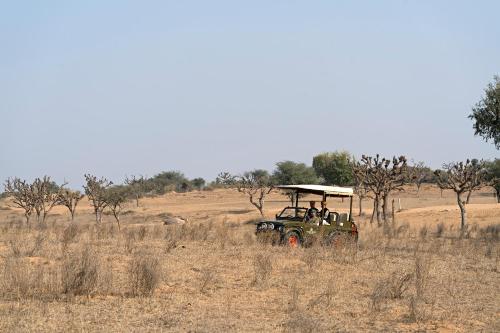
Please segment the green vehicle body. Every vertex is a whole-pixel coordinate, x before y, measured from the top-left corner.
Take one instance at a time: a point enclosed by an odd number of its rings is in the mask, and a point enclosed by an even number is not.
[[[275,244],[287,244],[292,247],[301,246],[306,246],[318,241],[326,245],[335,245],[347,242],[357,242],[358,236],[358,228],[352,218],[352,189],[314,185],[296,185],[292,186],[278,186],[278,188],[295,191],[297,199],[299,194],[304,193],[321,195],[324,201],[329,197],[346,197],[350,198],[350,213],[340,213],[332,210],[326,220],[321,216],[310,219],[306,219],[307,208],[298,206],[298,200],[296,200],[296,205],[284,208],[280,213],[276,215],[276,219],[263,221],[256,224],[256,235],[258,239],[270,240]]]

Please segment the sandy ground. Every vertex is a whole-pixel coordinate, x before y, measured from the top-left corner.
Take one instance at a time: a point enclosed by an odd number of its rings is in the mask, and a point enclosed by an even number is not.
[[[401,202],[402,210],[397,212],[395,230],[391,236],[384,235],[381,229],[368,223],[371,201],[364,202],[366,216],[358,217],[356,200],[353,211],[361,232],[357,250],[347,249],[335,250],[318,247],[295,250],[256,242],[251,222],[261,218],[244,195],[232,190],[220,190],[170,194],[160,197],[141,199],[139,208],[131,201],[123,209],[122,228],[119,232],[112,217],[105,216],[102,226],[96,229],[91,209],[85,200],[80,204],[75,222],[80,228],[76,237],[63,246],[65,230],[69,224],[67,212],[61,206],[53,209],[46,229],[29,231],[21,227],[22,216],[17,210],[6,208],[6,202],[0,202],[0,247],[2,279],[0,305],[0,331],[145,331],[164,332],[260,331],[333,332],[384,331],[491,332],[500,330],[499,237],[484,231],[487,227],[500,224],[500,206],[487,189],[473,195],[467,210],[471,233],[465,238],[458,236],[460,215],[453,193],[444,191],[443,197],[437,187],[425,186],[417,197],[412,188],[393,196],[397,205]],[[79,257],[86,246],[90,246],[101,270],[98,287],[88,295],[74,296],[61,290],[60,277],[66,258]],[[129,268],[134,257],[147,256],[158,258],[160,265],[160,281],[151,296],[133,297],[130,293]],[[265,217],[270,218],[288,204],[286,197],[274,192],[266,202]],[[387,296],[380,287],[396,283],[403,273],[411,276],[398,297]],[[163,226],[166,213],[188,219],[185,226]],[[348,211],[348,200],[329,199],[330,210]],[[27,266],[17,277],[34,276],[21,285],[13,280],[11,272]],[[45,240],[36,251],[30,251],[41,234]],[[441,236],[435,236],[439,223],[446,229]],[[309,200],[318,198],[308,197],[301,200],[306,207]],[[17,246],[22,254],[14,255]],[[20,295],[21,288],[30,290]]]

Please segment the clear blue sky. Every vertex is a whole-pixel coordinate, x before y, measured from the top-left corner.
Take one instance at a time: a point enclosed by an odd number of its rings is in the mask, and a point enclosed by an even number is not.
[[[310,164],[313,156],[324,151],[347,150],[356,155],[380,153],[389,156],[403,154],[437,168],[443,163],[468,158],[494,158],[500,155],[493,145],[473,136],[472,124],[467,115],[495,74],[500,74],[500,1],[186,1],[0,1],[0,180],[13,175],[29,179],[47,174],[59,181],[67,178],[75,187],[83,183],[83,173],[90,172],[120,182],[126,174],[145,174],[151,176],[163,170],[181,170],[188,176],[214,179],[221,170],[240,172],[255,168],[273,169],[276,162],[289,159]]]

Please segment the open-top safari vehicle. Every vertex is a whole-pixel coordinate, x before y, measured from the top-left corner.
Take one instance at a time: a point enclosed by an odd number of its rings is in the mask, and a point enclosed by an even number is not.
[[[336,246],[347,243],[356,243],[358,236],[358,232],[357,227],[352,218],[352,211],[353,189],[344,187],[313,185],[282,185],[274,187],[294,194],[295,206],[287,206],[278,214],[276,214],[276,219],[271,221],[263,221],[258,223],[256,229],[256,234],[258,239],[265,240],[270,239],[273,243],[286,244],[292,247],[311,244],[315,240],[320,242],[325,245],[332,245]],[[311,211],[311,208],[299,207],[299,195],[312,194],[322,196],[322,202],[326,202],[328,197],[347,198],[350,200],[349,207],[349,213],[342,213],[332,210],[328,214],[322,210]]]

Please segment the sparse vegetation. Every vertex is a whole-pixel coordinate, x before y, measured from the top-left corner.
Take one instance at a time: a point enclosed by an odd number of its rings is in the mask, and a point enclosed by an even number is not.
[[[369,224],[369,218],[359,217],[360,239],[356,250],[332,248],[316,241],[308,247],[294,250],[255,241],[253,222],[261,215],[248,204],[243,214],[237,208],[243,204],[242,196],[231,189],[206,193],[174,194],[159,198],[142,198],[140,210],[121,215],[121,231],[111,219],[95,225],[92,212],[78,204],[74,224],[56,217],[65,207],[54,208],[44,227],[28,228],[22,221],[23,209],[0,211],[0,302],[5,308],[24,309],[24,314],[0,309],[0,330],[13,331],[13,318],[22,318],[26,327],[34,330],[42,319],[47,330],[61,324],[63,330],[114,330],[115,321],[93,320],[95,312],[106,318],[116,318],[130,327],[144,327],[177,331],[194,331],[201,328],[196,320],[202,316],[204,330],[241,330],[252,319],[252,329],[263,331],[345,331],[382,330],[386,327],[401,331],[412,331],[417,326],[423,330],[452,327],[465,331],[475,331],[494,327],[499,251],[499,229],[496,223],[497,209],[489,189],[480,190],[476,200],[487,204],[469,208],[470,223],[479,225],[470,228],[466,238],[453,223],[459,210],[428,207],[423,199],[431,197],[454,204],[451,190],[442,199],[436,186],[425,186],[417,199],[412,191],[401,194],[407,207],[389,233]],[[189,210],[189,223],[166,225],[158,218],[158,211],[165,213],[165,206],[175,214]],[[281,194],[272,192],[265,210],[273,212],[281,208],[283,202]],[[330,202],[329,207],[348,207],[348,203]],[[74,320],[75,312],[82,320]],[[478,303],[483,311],[476,311]]]

